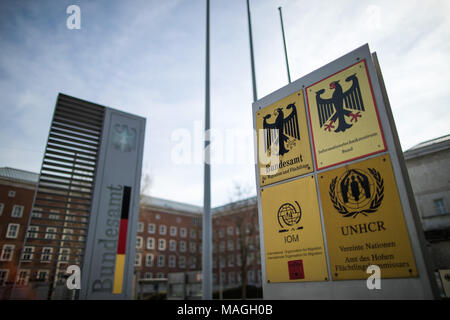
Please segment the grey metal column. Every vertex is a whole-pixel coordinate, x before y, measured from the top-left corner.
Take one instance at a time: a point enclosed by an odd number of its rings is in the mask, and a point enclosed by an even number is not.
[[[287,52],[286,43],[284,29],[282,14],[282,8],[281,6],[277,9],[279,9],[280,17],[282,32],[284,46],[284,50],[286,63],[288,79],[289,83],[291,83],[291,79],[290,74],[289,65]]]
[[[210,143],[209,139],[210,119],[210,66],[209,53],[210,49],[209,44],[209,10],[210,5],[209,0],[206,0],[206,63],[205,96],[205,132],[204,155],[204,201],[203,224],[202,229],[203,235],[203,239],[202,243],[203,247],[202,270],[202,284],[203,300],[212,300],[212,253],[211,246],[212,242],[211,233],[212,224],[211,223],[211,188],[210,149],[209,147]]]
[[[247,9],[248,17],[249,33],[250,51],[251,63],[252,77],[253,97],[253,101],[257,101],[257,90],[256,85],[255,66],[254,60],[253,45],[252,35],[251,22],[251,17],[250,13],[249,0],[247,0]]]

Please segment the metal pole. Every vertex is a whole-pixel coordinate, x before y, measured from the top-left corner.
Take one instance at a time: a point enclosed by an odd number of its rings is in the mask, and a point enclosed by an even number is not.
[[[286,44],[284,29],[282,14],[282,8],[281,6],[277,9],[279,9],[281,25],[283,40],[284,46],[284,50],[286,63],[288,79],[289,83],[291,83],[291,80],[289,67],[287,51]]]
[[[205,98],[205,131],[204,154],[204,201],[203,224],[202,228],[203,238],[202,244],[203,248],[202,271],[203,271],[202,282],[203,300],[212,300],[212,255],[211,244],[212,240],[211,235],[211,193],[210,178],[211,174],[210,163],[209,133],[210,125],[210,64],[209,53],[210,49],[209,42],[209,18],[210,4],[209,0],[206,0],[206,63]]]
[[[252,76],[253,96],[253,102],[257,101],[257,90],[256,85],[255,66],[254,60],[253,45],[252,35],[251,22],[251,17],[250,13],[249,0],[247,0],[247,10],[248,16],[249,34],[250,50],[251,64]]]

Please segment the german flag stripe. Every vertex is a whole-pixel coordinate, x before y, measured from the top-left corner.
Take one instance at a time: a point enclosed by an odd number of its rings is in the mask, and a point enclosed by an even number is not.
[[[121,294],[122,292],[125,265],[126,247],[128,224],[129,211],[131,195],[131,187],[127,186],[124,186],[122,200],[122,204],[120,224],[119,228],[118,241],[115,270],[114,279],[113,294]]]

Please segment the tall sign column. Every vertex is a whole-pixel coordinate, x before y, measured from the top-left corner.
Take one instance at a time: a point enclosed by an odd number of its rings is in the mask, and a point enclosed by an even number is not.
[[[256,178],[261,239],[261,249],[264,299],[368,299],[372,298],[397,299],[429,299],[435,296],[435,284],[429,267],[417,210],[410,202],[410,186],[403,176],[401,151],[385,93],[382,89],[369,48],[365,45],[253,103],[254,127],[257,131],[256,160]],[[378,270],[381,278],[381,289],[375,290],[367,284],[369,270]]]

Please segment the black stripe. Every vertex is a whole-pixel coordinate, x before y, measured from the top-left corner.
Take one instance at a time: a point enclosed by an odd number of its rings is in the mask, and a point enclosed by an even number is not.
[[[128,219],[129,215],[129,211],[131,192],[131,187],[127,186],[124,186],[123,192],[122,205],[121,215],[121,219]]]

